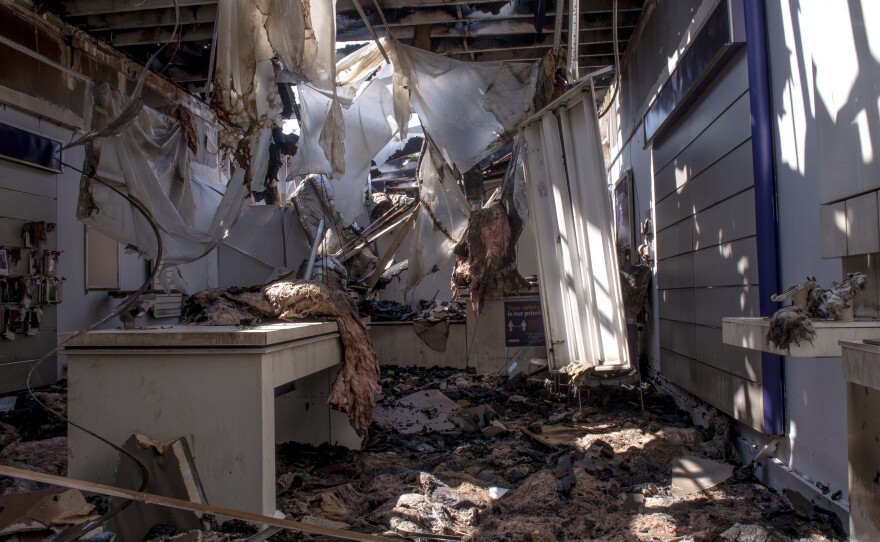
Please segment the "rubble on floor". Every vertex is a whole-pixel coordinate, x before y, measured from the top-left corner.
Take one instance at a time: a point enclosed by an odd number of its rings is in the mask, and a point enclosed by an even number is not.
[[[669,399],[644,389],[645,411],[639,408],[638,389],[602,388],[591,390],[589,403],[580,408],[567,394],[553,392],[552,382],[528,384],[522,375],[509,380],[493,375],[480,377],[450,369],[382,369],[382,390],[369,440],[362,451],[292,444],[280,445],[277,463],[279,477],[286,480],[278,496],[278,507],[293,518],[318,517],[350,525],[352,529],[365,532],[432,533],[454,539],[489,541],[513,540],[716,541],[822,541],[840,538],[828,516],[815,516],[811,522],[794,513],[778,495],[758,483],[747,469],[725,461],[730,434],[730,420],[717,413],[709,430],[694,427]],[[708,472],[706,488],[675,497],[673,468],[698,463]],[[290,534],[276,536],[277,541],[309,539]]]
[[[67,475],[67,424],[59,418],[47,412],[26,392],[21,392],[15,395],[16,399],[14,407],[7,412],[0,413],[0,464],[59,475]],[[62,384],[36,390],[35,395],[43,402],[60,413],[66,413],[66,391]],[[31,492],[46,486],[30,481],[7,478],[0,478],[0,495]]]
[[[363,450],[353,451],[325,444],[318,447],[293,443],[277,446],[277,507],[291,519],[374,534],[429,540],[428,532],[442,540],[507,541],[559,541],[590,540],[675,542],[815,542],[844,539],[835,517],[796,494],[779,495],[756,482],[752,469],[729,462],[730,419],[712,412],[709,429],[695,427],[671,400],[643,384],[644,411],[640,407],[639,386],[594,388],[577,399],[549,378],[479,376],[458,370],[382,368],[376,416]],[[17,418],[27,424],[13,427],[14,412],[0,415],[0,421],[37,439],[11,444],[0,450],[0,460],[63,473],[59,450],[53,449],[59,464],[49,467],[40,456],[46,445],[32,426],[53,429],[35,416]],[[223,523],[212,532],[178,530],[175,526],[157,525],[147,540],[221,542],[246,539],[258,533],[258,527],[237,521]],[[692,491],[677,491],[675,479],[687,470],[700,485]],[[282,530],[268,540],[326,540],[324,538]]]

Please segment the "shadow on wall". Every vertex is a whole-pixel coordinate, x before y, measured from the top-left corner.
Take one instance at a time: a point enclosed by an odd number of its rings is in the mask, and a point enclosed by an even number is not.
[[[872,184],[863,174],[875,167],[880,139],[880,122],[878,45],[876,38],[872,40],[864,20],[877,17],[875,2],[854,0],[817,3],[800,0],[779,0],[767,3],[768,24],[777,26],[769,38],[779,51],[774,57],[771,49],[772,106],[775,124],[782,286],[795,283],[806,275],[815,275],[823,284],[842,278],[840,259],[822,260],[822,249],[823,227],[837,228],[833,238],[846,240],[846,217],[824,226],[820,217],[820,204],[877,189],[876,168]],[[786,363],[786,436],[777,453],[801,473],[847,495],[845,390],[839,363],[811,360],[791,360]],[[868,217],[858,208],[849,210],[851,223],[867,224]]]

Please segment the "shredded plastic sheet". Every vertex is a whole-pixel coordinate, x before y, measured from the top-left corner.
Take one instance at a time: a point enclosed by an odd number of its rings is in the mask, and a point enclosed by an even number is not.
[[[320,144],[332,163],[335,172],[342,173],[344,131],[339,104],[335,97],[335,0],[291,2],[286,0],[229,0],[218,4],[218,24],[217,57],[215,79],[217,86],[215,109],[222,120],[230,126],[224,138],[224,147],[237,150],[235,159],[247,172],[247,179],[254,192],[265,191],[265,175],[268,159],[269,131],[279,119],[282,108],[272,59],[277,55],[286,71],[298,79],[309,81],[317,87],[331,92],[334,102],[329,111],[329,121],[320,139]],[[244,141],[238,138],[247,133]]]
[[[434,144],[429,140],[422,158],[418,174],[421,183],[420,194],[420,202],[411,244],[413,248],[409,260],[409,270],[406,291],[411,290],[428,274],[438,271],[450,258],[456,245],[462,240],[467,226],[470,213],[470,207],[466,197],[456,182],[454,173]]]
[[[392,52],[395,66],[395,110],[399,120],[409,105],[404,103],[407,94],[400,88],[408,86],[413,108],[421,120],[426,132],[430,134],[445,159],[456,167],[459,172],[468,171],[482,159],[500,148],[515,132],[521,122],[532,112],[539,71],[538,63],[491,62],[479,63],[463,62],[395,42]]]
[[[350,104],[365,82],[385,61],[376,43],[371,42],[338,61],[336,67],[337,94],[344,105]],[[387,45],[387,41],[383,39],[383,43]]]
[[[392,69],[387,66],[363,88],[348,108],[341,108],[341,117],[345,124],[344,174],[334,178],[336,196],[335,207],[346,222],[352,222],[363,212],[365,197],[364,190],[369,177],[371,161],[393,138],[397,128],[393,120],[393,102],[391,86]],[[300,95],[302,122],[300,126],[301,133],[298,150],[288,171],[288,177],[307,174],[330,174],[339,168],[332,166],[324,152],[318,134],[326,134],[329,121],[328,114],[336,104],[332,96],[307,84],[297,86]],[[337,126],[330,130],[339,130]]]
[[[144,107],[125,131],[115,137],[98,139],[87,145],[86,172],[91,171],[117,189],[142,203],[159,224],[164,248],[164,265],[171,265],[189,262],[202,256],[221,239],[239,216],[247,194],[243,172],[239,172],[226,186],[222,199],[201,186],[194,188],[193,179],[196,175],[204,177],[201,184],[222,187],[219,171],[191,167],[187,137],[179,122],[148,107]],[[77,215],[79,219],[121,243],[133,247],[150,259],[157,255],[157,243],[150,224],[123,197],[87,176],[82,176]],[[124,96],[105,85],[98,85],[95,90],[96,96],[93,124],[100,128],[107,121],[117,117],[128,101]]]

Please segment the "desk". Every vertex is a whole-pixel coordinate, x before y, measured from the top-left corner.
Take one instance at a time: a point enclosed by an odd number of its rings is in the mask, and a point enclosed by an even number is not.
[[[880,463],[880,394],[880,347],[857,341],[841,341],[844,377],[847,382],[847,406],[850,524],[850,539],[854,542],[880,541],[880,486],[878,482],[878,470]]]
[[[187,326],[89,332],[68,343],[62,352],[68,357],[68,410],[70,419],[120,445],[135,432],[162,442],[186,436],[194,454],[196,466],[210,504],[269,515],[275,511],[275,460],[276,424],[288,441],[303,435],[310,444],[325,441],[360,444],[344,415],[330,410],[326,400],[331,382],[343,358],[336,322],[272,324],[250,328]],[[69,476],[112,485],[118,453],[77,428],[69,427]],[[280,395],[278,405],[284,404],[276,421],[276,395]],[[302,403],[302,411],[296,412],[296,403]]]

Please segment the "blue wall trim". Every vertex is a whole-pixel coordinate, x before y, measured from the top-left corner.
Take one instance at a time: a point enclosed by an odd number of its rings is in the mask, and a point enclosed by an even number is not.
[[[761,316],[770,316],[779,308],[779,304],[771,301],[771,295],[780,291],[776,188],[772,125],[771,96],[768,61],[764,0],[743,0],[745,18],[751,113],[752,145],[754,164],[755,199],[760,308]],[[784,374],[783,357],[774,354],[762,353],[762,375],[764,418],[764,432],[769,435],[778,435],[784,433]]]

